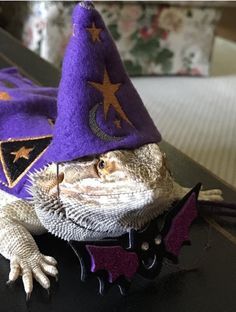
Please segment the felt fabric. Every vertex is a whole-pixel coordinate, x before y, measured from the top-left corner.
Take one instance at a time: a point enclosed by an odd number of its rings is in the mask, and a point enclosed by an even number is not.
[[[189,233],[190,227],[193,221],[197,216],[197,211],[196,207],[197,199],[196,195],[193,191],[192,193],[184,204],[180,212],[171,221],[171,227],[168,233],[165,237],[164,240],[166,251],[172,254],[177,257],[183,244],[183,242],[188,242],[189,240]],[[199,186],[197,186],[198,188],[198,193],[199,191]]]
[[[28,173],[40,168],[46,163],[45,159],[37,157],[43,153],[50,141],[44,138],[52,135],[52,125],[49,120],[55,120],[57,115],[56,98],[57,100],[57,89],[51,88],[39,87],[29,80],[21,76],[16,68],[7,68],[0,71],[0,93],[9,95],[0,100],[0,151],[1,155],[0,170],[0,189],[22,198],[30,197],[25,188]],[[24,148],[28,149],[35,148],[31,151],[25,152]],[[17,155],[11,154],[18,152],[18,159],[15,159]],[[13,182],[17,179],[17,183]]]
[[[99,246],[87,245],[86,247],[90,255],[91,259],[91,272],[95,272],[101,270],[106,270],[108,273],[108,279],[111,284],[119,277],[123,275],[129,280],[133,277],[137,270],[139,265],[139,260],[137,254],[133,252],[129,252],[125,250],[120,246]]]
[[[68,44],[64,59],[58,97],[58,116],[54,130],[54,137],[45,157],[50,161],[63,162],[89,155],[99,154],[111,150],[136,148],[147,143],[159,142],[161,137],[146,109],[143,104],[141,99],[131,82],[125,70],[115,45],[99,13],[93,7],[78,4],[74,10],[72,19],[73,27],[73,34]]]
[[[1,69],[0,72],[0,89],[2,92],[4,88],[9,88],[7,89],[16,88],[22,88],[35,87],[35,85],[33,82],[26,78],[21,76],[21,75],[17,69],[13,67],[9,68]]]

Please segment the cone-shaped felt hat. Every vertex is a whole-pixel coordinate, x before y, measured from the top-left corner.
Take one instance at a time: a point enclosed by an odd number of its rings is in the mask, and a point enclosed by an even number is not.
[[[53,140],[48,150],[47,156],[49,161],[59,162],[68,161],[89,155],[93,155],[116,149],[127,149],[136,148],[146,143],[159,142],[161,137],[125,70],[114,42],[100,15],[93,7],[91,3],[83,2],[75,7],[72,18],[73,26],[73,33],[68,44],[64,59],[58,99],[58,115],[55,126]]]

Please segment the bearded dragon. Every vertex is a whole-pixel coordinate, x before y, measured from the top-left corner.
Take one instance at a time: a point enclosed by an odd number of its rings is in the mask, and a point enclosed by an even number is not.
[[[26,294],[28,300],[33,289],[33,277],[46,289],[50,288],[49,276],[57,277],[58,273],[56,260],[52,257],[44,255],[39,251],[32,235],[38,235],[47,231],[64,240],[79,240],[98,239],[106,237],[113,237],[124,233],[131,228],[138,229],[155,217],[161,214],[170,207],[171,203],[181,198],[188,192],[187,188],[182,187],[175,182],[166,164],[166,157],[157,144],[145,144],[139,148],[131,150],[115,150],[89,158],[83,158],[69,162],[61,163],[58,172],[56,163],[48,165],[41,170],[31,173],[29,177],[31,184],[28,192],[33,196],[29,199],[19,199],[1,191],[0,224],[0,253],[6,258],[10,260],[10,270],[8,283],[12,283],[21,276]],[[221,190],[200,191],[199,199],[203,200],[220,201],[222,197]]]

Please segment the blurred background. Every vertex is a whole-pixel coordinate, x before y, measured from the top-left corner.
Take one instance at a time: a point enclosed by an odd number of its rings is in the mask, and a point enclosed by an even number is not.
[[[236,64],[231,60],[235,53],[236,29],[236,2],[232,1],[187,1],[183,2],[177,1],[168,2],[148,1],[96,1],[96,8],[100,11],[114,38],[130,75],[157,74],[173,74],[206,75],[210,74],[215,75],[236,73]],[[70,16],[76,2],[70,1],[28,1],[23,2],[11,1],[0,1],[0,26],[17,38],[26,46],[50,62],[60,67],[66,45],[71,33]],[[156,52],[158,46],[158,54]]]
[[[164,139],[209,170],[218,177],[236,189],[236,31],[236,1],[187,1],[183,2],[177,1],[162,2],[154,1],[96,1],[95,6],[102,15],[117,45],[126,68]],[[0,1],[0,26],[19,40],[27,47],[49,62],[60,68],[62,63],[64,52],[72,31],[70,19],[72,10],[76,2],[47,1],[19,2],[11,2]]]

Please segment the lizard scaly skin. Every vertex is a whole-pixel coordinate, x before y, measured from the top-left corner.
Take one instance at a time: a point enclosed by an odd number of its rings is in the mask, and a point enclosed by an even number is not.
[[[61,164],[59,176],[57,174],[56,165],[52,164],[35,173],[30,176],[31,184],[29,191],[33,198],[29,200],[20,200],[4,193],[1,205],[0,216],[0,253],[6,258],[10,260],[10,268],[9,281],[13,283],[21,274],[27,298],[33,290],[33,277],[47,290],[50,286],[50,282],[47,275],[57,276],[56,262],[54,258],[41,254],[31,234],[35,235],[48,231],[62,239],[69,240],[84,240],[115,236],[123,234],[130,228],[138,229],[153,218],[159,215],[170,207],[171,203],[181,198],[188,192],[188,188],[183,188],[174,181],[166,165],[166,157],[160,150],[158,144],[148,144],[133,150],[116,150],[101,155]],[[201,192],[199,199],[208,200],[222,200],[220,189]],[[60,186],[60,195],[58,198],[58,182]]]

